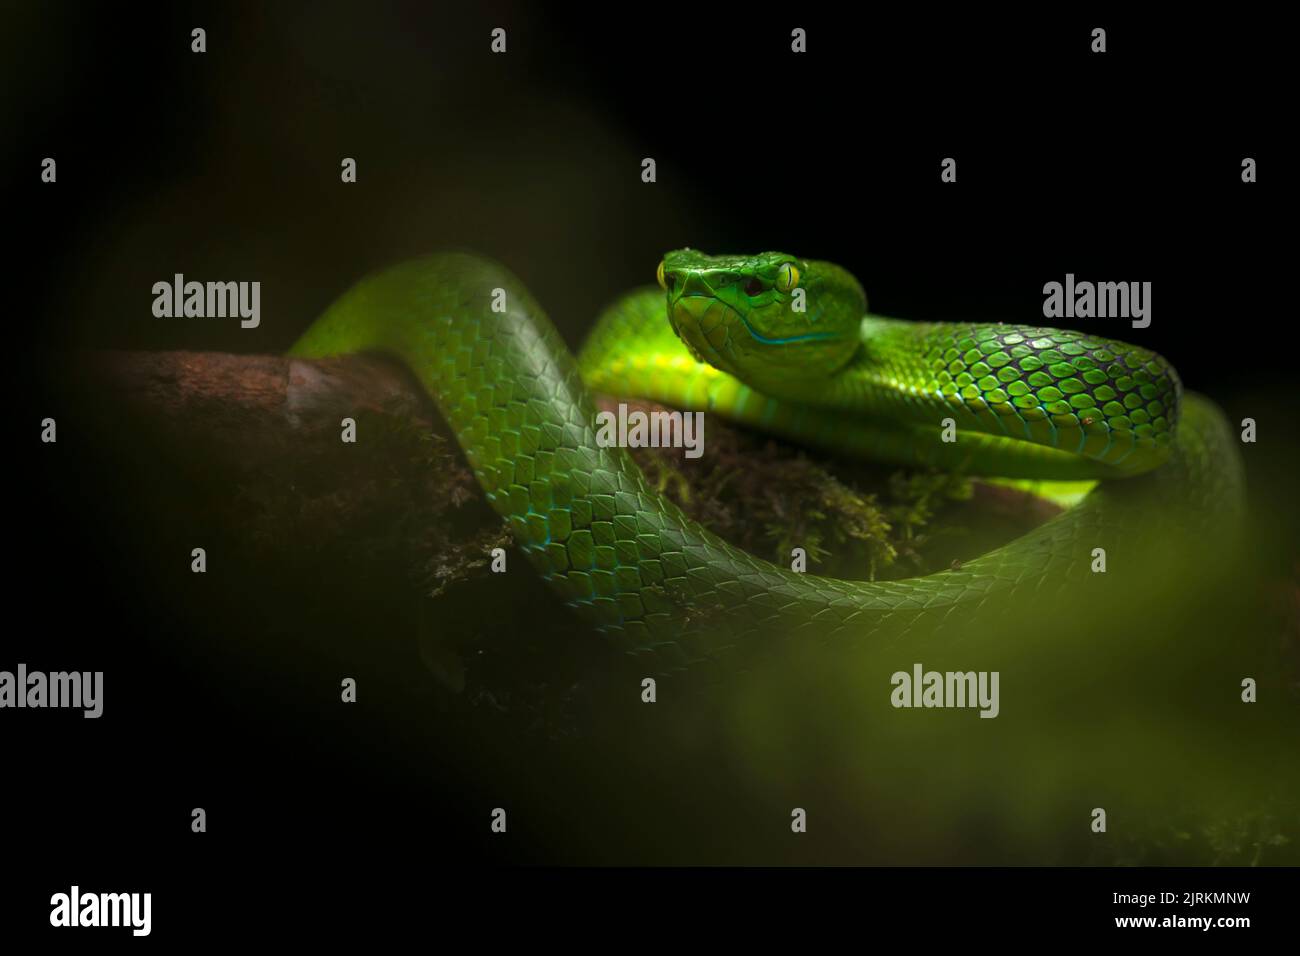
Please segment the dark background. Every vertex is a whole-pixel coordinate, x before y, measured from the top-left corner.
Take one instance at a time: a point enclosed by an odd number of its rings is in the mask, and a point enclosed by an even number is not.
[[[1277,134],[1275,37],[1258,25],[984,13],[912,19],[811,8],[795,14],[757,8],[743,16],[664,8],[635,22],[505,4],[470,10],[409,4],[265,8],[249,5],[107,11],[70,5],[20,7],[6,35],[13,78],[2,96],[20,147],[8,151],[16,197],[32,211],[22,237],[33,262],[22,286],[36,296],[40,321],[25,323],[45,344],[279,350],[362,272],[448,243],[482,248],[513,266],[575,343],[601,306],[633,284],[650,281],[663,250],[686,245],[713,251],[777,248],[841,262],[861,278],[876,312],[922,318],[1040,319],[1042,283],[1065,276],[1153,281],[1157,319],[1142,341],[1164,351],[1198,387],[1258,378],[1263,368],[1222,361],[1223,340],[1204,328],[1223,319],[1256,322],[1262,335],[1290,336],[1290,325],[1270,309],[1276,263],[1267,242],[1278,196],[1266,149]],[[261,278],[265,321],[258,331],[153,319],[149,286],[174,272]],[[51,154],[60,161],[58,189],[25,183],[21,165]],[[479,40],[499,23],[509,27],[509,54],[494,57]],[[810,54],[789,55],[789,17],[810,30]],[[1258,188],[1241,189],[1240,160],[1248,154],[1262,163]],[[359,160],[359,183],[345,189],[338,179],[343,155]],[[1091,24],[1108,23],[1108,53],[1089,53]],[[938,162],[958,158],[957,189],[939,183]],[[189,28],[203,21],[209,52],[189,53]],[[639,163],[647,155],[658,160],[659,183],[642,184]],[[1254,357],[1280,371],[1287,357],[1263,348]]]
[[[280,352],[351,282],[373,268],[444,246],[468,246],[505,261],[535,293],[575,347],[602,304],[652,276],[663,251],[686,245],[714,252],[774,249],[841,262],[862,280],[875,312],[902,317],[1040,322],[1043,283],[1064,278],[1153,282],[1153,325],[1106,329],[1170,357],[1186,383],[1277,436],[1293,408],[1294,315],[1277,304],[1291,272],[1280,251],[1282,160],[1273,147],[1289,115],[1279,107],[1282,32],[1254,16],[1140,20],[1113,12],[1073,15],[926,12],[911,18],[843,5],[701,8],[474,5],[326,4],[300,5],[14,5],[0,33],[6,217],[11,244],[10,332],[19,412],[6,423],[8,448],[31,448],[33,421],[61,407],[59,445],[16,456],[11,620],[0,665],[107,670],[106,718],[86,722],[74,713],[7,712],[3,719],[14,772],[5,788],[22,854],[64,854],[28,886],[42,915],[52,885],[153,886],[157,902],[167,879],[256,870],[267,883],[322,866],[362,880],[397,856],[419,870],[452,862],[880,862],[881,847],[811,834],[797,852],[744,842],[753,819],[719,809],[746,800],[722,766],[703,793],[652,760],[608,771],[617,731],[592,755],[541,740],[509,721],[454,712],[442,723],[410,718],[411,707],[434,706],[422,673],[393,674],[397,645],[376,635],[404,620],[359,586],[354,607],[328,612],[369,634],[305,662],[263,624],[313,596],[248,574],[196,576],[161,552],[149,485],[182,480],[172,471],[112,472],[75,437],[76,409],[59,405],[65,385],[46,360],[74,347]],[[151,285],[177,271],[196,279],[261,280],[262,324],[153,318]],[[1295,449],[1281,442],[1267,465],[1247,463],[1266,500],[1284,501]],[[522,629],[548,596],[521,583],[511,596],[477,594]],[[464,826],[515,784],[509,842]],[[690,828],[649,851],[657,822],[647,806],[670,818],[714,815],[711,845]],[[952,862],[1045,862],[978,845],[952,848]],[[1265,550],[1296,537],[1294,510],[1259,521]],[[359,715],[336,705],[339,667],[361,679]],[[265,655],[255,674],[220,653],[224,641]],[[197,850],[188,825],[190,807],[207,807],[211,831]],[[58,159],[58,185],[39,183],[42,157]],[[791,55],[789,30],[808,29],[809,53]],[[1094,25],[1108,28],[1108,53],[1088,52]],[[357,158],[359,183],[340,184],[339,161]],[[489,31],[507,28],[508,54],[489,53]],[[1260,183],[1241,184],[1242,157],[1258,160]],[[939,161],[957,158],[958,183],[940,184]],[[190,53],[191,27],[207,28],[207,54]],[[658,183],[640,182],[643,156],[657,159]]]

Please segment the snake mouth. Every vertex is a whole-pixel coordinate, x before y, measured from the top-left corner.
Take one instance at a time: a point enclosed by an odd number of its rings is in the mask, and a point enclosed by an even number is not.
[[[744,317],[736,310],[709,293],[681,293],[672,303],[669,311],[671,324],[679,338],[697,361],[727,370],[730,364],[725,352],[729,337],[732,317],[738,318],[743,323]]]
[[[731,336],[734,329],[743,328],[752,341],[762,346],[777,346],[801,343],[835,341],[845,337],[839,332],[809,332],[786,336],[770,337],[756,329],[745,312],[730,305],[709,292],[682,292],[673,301],[670,310],[670,319],[677,334],[696,360],[736,374],[731,359]]]
[[[754,328],[747,316],[737,310],[732,310],[739,317],[746,330],[755,341],[765,345],[780,345],[806,342],[838,340],[844,338],[842,334],[834,332],[811,332],[781,337],[767,337]]]

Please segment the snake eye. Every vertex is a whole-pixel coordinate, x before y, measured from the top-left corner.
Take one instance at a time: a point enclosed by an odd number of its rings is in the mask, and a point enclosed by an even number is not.
[[[667,290],[667,285],[664,270],[664,263],[662,260],[658,266],[656,275],[658,283],[663,289]]]
[[[800,274],[797,268],[791,263],[788,262],[781,265],[777,271],[776,286],[782,292],[788,293],[796,287],[800,278]]]
[[[745,286],[744,290],[747,296],[753,297],[758,295],[762,292],[764,287],[762,281],[757,277],[753,277],[748,280]]]

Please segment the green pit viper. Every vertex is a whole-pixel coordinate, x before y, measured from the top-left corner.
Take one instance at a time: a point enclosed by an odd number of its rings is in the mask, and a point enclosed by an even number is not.
[[[687,249],[668,253],[658,268],[659,285],[632,291],[606,309],[576,359],[529,291],[503,266],[474,254],[446,253],[409,261],[363,279],[310,326],[289,354],[310,359],[372,350],[393,355],[412,370],[448,422],[491,506],[506,520],[519,547],[555,592],[619,647],[673,670],[717,660],[759,631],[835,634],[863,639],[966,622],[1031,596],[1047,604],[1083,585],[1095,547],[1121,549],[1146,537],[1202,543],[1238,518],[1243,488],[1240,461],[1225,417],[1209,400],[1184,391],[1172,366],[1151,351],[1089,333],[995,323],[912,322],[871,315],[858,280],[837,265],[780,254],[710,256]],[[651,485],[625,449],[599,445],[592,390],[710,413],[798,442],[907,466],[958,470],[975,475],[1092,483],[1078,503],[1028,534],[953,570],[895,582],[846,581],[791,571],[736,548],[690,518]]]

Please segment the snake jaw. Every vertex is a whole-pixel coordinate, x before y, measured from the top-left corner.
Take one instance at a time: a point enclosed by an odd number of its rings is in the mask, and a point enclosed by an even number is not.
[[[696,361],[736,375],[735,363],[731,354],[729,326],[738,319],[735,310],[717,298],[706,294],[691,293],[678,295],[669,301],[669,320],[676,334]]]
[[[690,339],[683,335],[675,323],[672,324],[675,335],[682,343],[692,358],[696,361],[702,364],[708,364],[707,360],[695,346]]]

